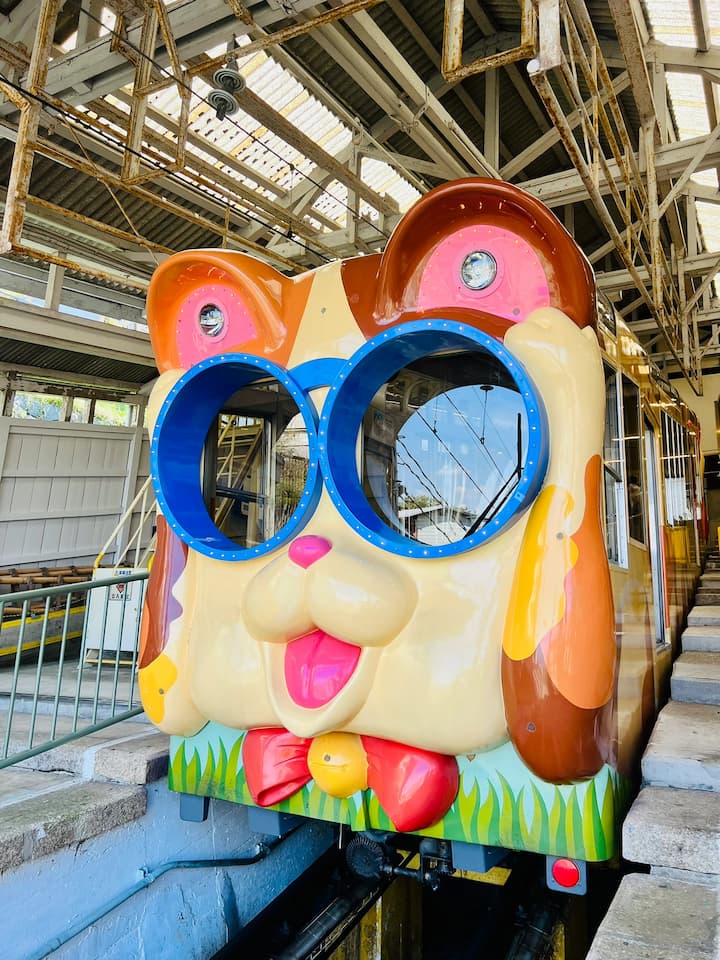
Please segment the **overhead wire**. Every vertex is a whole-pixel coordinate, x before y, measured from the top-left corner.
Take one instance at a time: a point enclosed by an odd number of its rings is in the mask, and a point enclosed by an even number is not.
[[[91,124],[50,102],[40,94],[31,91],[12,81],[0,71],[0,80],[27,98],[36,100],[46,109],[52,111],[64,119],[71,130],[74,125],[83,127],[95,137],[136,156],[162,172],[167,177],[187,188],[191,181],[182,179],[176,172],[170,171],[160,162],[128,146],[109,130],[101,132]],[[244,217],[257,223],[266,229],[284,238],[288,238],[287,232],[255,215],[238,204],[238,211]],[[305,241],[293,234],[292,241],[303,248],[309,253],[326,262],[331,262],[331,258],[314,248]],[[242,235],[233,235],[237,242],[242,243]],[[268,256],[272,255],[272,249],[267,250]],[[198,188],[201,194],[206,192],[202,188]]]
[[[370,220],[356,213],[349,204],[341,200],[321,183],[315,180],[307,173],[303,171],[294,163],[264,142],[251,131],[246,129],[238,122],[232,118],[226,116],[223,122],[228,122],[268,153],[274,156],[303,177],[320,191],[342,206],[360,221],[370,226],[385,240],[389,240],[389,234],[384,231]],[[88,10],[87,17],[109,30],[113,37],[131,49],[139,56],[147,61],[178,86],[189,92],[191,96],[195,97],[214,111],[215,109],[209,100],[171,72],[154,58],[145,53],[138,47],[126,38],[122,36],[115,25],[111,31],[103,20]],[[242,47],[237,47],[235,52],[242,58]]]

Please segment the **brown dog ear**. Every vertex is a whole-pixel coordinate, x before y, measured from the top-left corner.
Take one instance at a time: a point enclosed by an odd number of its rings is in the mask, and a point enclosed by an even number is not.
[[[504,640],[502,675],[506,717],[511,740],[528,767],[546,781],[561,782],[590,777],[614,756],[616,746],[608,720],[612,713],[617,657],[612,591],[599,510],[600,460],[596,455],[587,465],[585,476],[585,513],[579,529],[558,546],[558,519],[565,511],[567,494],[556,486],[545,489],[534,503],[524,536],[512,589]],[[541,623],[533,595],[559,576],[563,581],[562,601],[553,624]]]
[[[172,369],[186,369],[209,356],[230,351],[252,353],[286,365],[312,283],[312,274],[289,279],[265,263],[238,252],[223,250],[198,250],[184,252],[168,258],[154,273],[148,292],[147,307],[148,322],[153,349],[160,372]],[[220,311],[224,322],[220,331],[209,333],[199,325],[202,310],[213,307]]]
[[[138,668],[143,669],[156,659],[167,645],[170,624],[182,615],[182,607],[172,594],[173,588],[186,568],[188,548],[186,544],[170,530],[168,523],[162,515],[157,516],[157,542],[148,583],[141,625]]]
[[[475,178],[447,183],[427,193],[404,216],[392,234],[382,257],[358,258],[343,264],[343,277],[347,298],[358,324],[368,338],[390,324],[441,313],[445,318],[462,320],[501,338],[508,327],[521,321],[537,307],[550,306],[559,309],[581,327],[595,324],[595,297],[593,276],[589,263],[560,222],[540,201],[509,183]],[[460,268],[468,255],[480,250],[491,254],[497,266],[495,280],[485,289],[471,290],[461,281]]]

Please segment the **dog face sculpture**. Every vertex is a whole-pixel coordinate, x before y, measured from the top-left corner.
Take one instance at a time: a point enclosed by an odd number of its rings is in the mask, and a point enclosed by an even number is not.
[[[605,384],[594,324],[593,282],[588,265],[562,227],[539,202],[506,183],[468,179],[440,187],[420,200],[395,229],[384,254],[330,264],[290,279],[260,261],[229,251],[184,252],[170,259],[156,272],[147,302],[150,332],[161,375],[151,397],[153,475],[163,514],[142,629],[140,684],[146,712],[164,731],[191,737],[209,721],[248,732],[242,756],[255,803],[275,803],[312,778],[330,794],[344,797],[370,786],[387,808],[397,829],[423,829],[445,814],[458,788],[456,756],[490,750],[508,740],[534,775],[556,783],[591,777],[613,756],[609,728],[616,658],[611,589],[600,519],[599,495]],[[296,412],[289,429],[300,425],[307,472],[285,509],[268,516],[259,492],[235,491],[235,513],[256,533],[234,541],[222,533],[200,480],[206,440],[219,412],[266,384]],[[494,392],[505,397],[507,427],[500,465],[486,463],[489,435],[480,423]],[[501,476],[492,492],[478,480],[474,462]],[[448,508],[448,475],[455,485],[454,512]],[[473,389],[474,417],[460,409]],[[442,469],[433,471],[429,447],[442,457]],[[274,782],[279,757],[291,772]],[[444,434],[437,421],[449,415],[454,425]],[[401,785],[385,786],[403,768]]]

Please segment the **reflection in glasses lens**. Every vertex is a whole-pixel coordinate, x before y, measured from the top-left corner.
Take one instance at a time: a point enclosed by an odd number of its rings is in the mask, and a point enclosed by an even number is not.
[[[207,510],[219,531],[240,548],[250,548],[264,543],[281,530],[296,510],[307,481],[309,457],[308,436],[303,417],[286,389],[274,379],[251,383],[231,396],[216,417],[206,439],[201,470],[203,494]]]
[[[482,350],[431,355],[399,370],[376,394],[363,419],[363,490],[372,508],[383,521],[406,538],[431,546],[440,546],[464,540],[491,522],[511,497],[521,479],[527,453],[527,420],[524,403],[514,380],[501,361]]]

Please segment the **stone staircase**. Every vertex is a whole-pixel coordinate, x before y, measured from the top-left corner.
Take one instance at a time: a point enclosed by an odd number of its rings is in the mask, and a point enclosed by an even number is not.
[[[69,743],[0,771],[0,873],[50,855],[74,843],[79,843],[143,816],[146,810],[146,785],[164,776],[168,765],[168,738],[147,724],[127,721]],[[13,736],[19,750],[26,740],[30,716],[18,715],[13,726]],[[69,719],[59,717],[57,733],[61,736],[70,723]]]
[[[707,564],[682,639],[682,653],[674,665],[671,680],[671,699],[660,713],[642,761],[643,786],[623,825],[623,856],[634,863],[650,865],[650,874],[628,874],[622,881],[608,913],[598,931],[586,960],[720,960],[720,560],[713,558]]]

